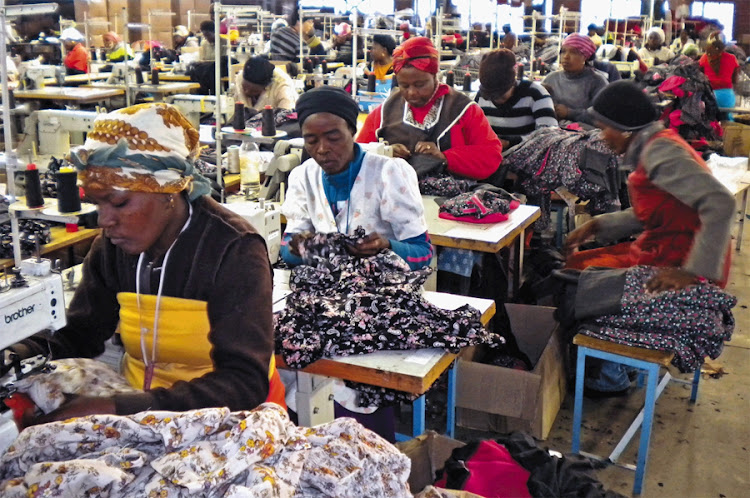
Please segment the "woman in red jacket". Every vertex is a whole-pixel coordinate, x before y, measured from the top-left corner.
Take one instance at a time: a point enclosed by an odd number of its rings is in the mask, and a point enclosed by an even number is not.
[[[76,28],[68,28],[61,33],[61,37],[66,53],[64,61],[67,75],[84,74],[88,73],[88,52],[83,44],[84,36]]]
[[[428,38],[416,37],[403,42],[393,53],[393,68],[399,86],[384,103],[369,114],[357,138],[358,143],[377,142],[381,137],[394,147],[394,156],[406,159],[413,164],[418,155],[427,155],[444,162],[449,173],[473,179],[485,179],[497,170],[502,160],[502,146],[480,107],[468,97],[445,84],[439,83],[437,76],[439,65],[438,52]]]
[[[708,78],[718,103],[719,107],[728,108],[734,107],[736,103],[736,99],[733,87],[737,82],[739,75],[739,64],[735,55],[725,52],[725,44],[723,40],[723,36],[719,31],[709,34],[706,52],[699,60],[699,65]],[[733,120],[731,113],[728,120]]]

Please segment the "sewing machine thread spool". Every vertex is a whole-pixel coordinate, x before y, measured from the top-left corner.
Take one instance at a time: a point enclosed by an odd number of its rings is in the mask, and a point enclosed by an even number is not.
[[[227,152],[227,169],[229,173],[234,174],[240,173],[240,147],[237,145],[233,145],[228,147]]]
[[[370,73],[368,76],[367,85],[367,91],[372,93],[375,92],[376,88],[376,77],[374,73]]]
[[[235,105],[233,120],[233,124],[232,125],[235,130],[245,130],[245,117],[244,104],[241,102],[236,102]]]
[[[144,78],[142,69],[139,67],[135,67],[135,72],[136,84],[144,84]]]
[[[307,60],[306,58],[303,64],[303,71],[306,73],[312,73],[314,68],[312,59],[308,58]]]
[[[448,71],[446,74],[446,78],[445,82],[449,87],[453,87],[455,84],[455,75],[453,71]]]
[[[25,198],[27,207],[32,208],[36,208],[44,206],[44,199],[42,193],[41,183],[38,169],[34,163],[29,163],[25,171]]]
[[[81,203],[77,181],[77,171],[72,167],[62,167],[56,175],[58,208],[61,213],[67,213],[76,212],[81,210]]]
[[[463,91],[471,91],[471,87],[472,79],[470,72],[466,72],[464,76],[463,85]]]
[[[328,67],[327,62],[324,58],[321,62],[321,67],[322,71],[324,74],[328,72]]]
[[[521,81],[524,79],[524,69],[525,69],[523,64],[518,64],[517,67],[517,78],[520,82]]]
[[[151,70],[151,84],[154,85],[158,85],[159,83],[159,70],[155,68]]]
[[[262,112],[262,128],[261,128],[263,136],[275,136],[276,134],[275,118],[273,109],[270,105],[266,105]]]
[[[91,48],[90,50],[91,56],[91,60],[93,61],[97,61],[98,59],[98,53],[96,48]]]

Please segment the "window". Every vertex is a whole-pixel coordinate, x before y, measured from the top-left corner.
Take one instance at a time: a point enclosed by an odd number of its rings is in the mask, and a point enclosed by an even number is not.
[[[734,2],[709,2],[693,1],[691,11],[691,16],[696,17],[703,17],[707,19],[715,19],[724,26],[724,33],[727,40],[734,39],[734,29],[733,25],[734,17]]]
[[[593,23],[598,26],[603,26],[606,19],[625,19],[629,17],[638,17],[641,13],[641,0],[581,0],[581,23],[579,31],[586,34],[588,25]]]

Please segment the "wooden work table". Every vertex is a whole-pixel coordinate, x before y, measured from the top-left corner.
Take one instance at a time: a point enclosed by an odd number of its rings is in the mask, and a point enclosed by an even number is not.
[[[100,88],[80,87],[76,88],[72,87],[47,87],[35,90],[28,90],[21,91],[17,90],[13,92],[15,99],[64,101],[76,104],[80,104],[98,102],[114,97],[124,95],[124,90],[115,88]]]
[[[78,232],[69,233],[64,226],[54,226],[50,228],[51,240],[48,244],[45,244],[40,247],[41,256],[65,249],[73,249],[75,245],[93,240],[102,231],[98,228],[89,229],[79,227]],[[0,268],[8,268],[14,266],[14,260],[12,259],[0,259]]]

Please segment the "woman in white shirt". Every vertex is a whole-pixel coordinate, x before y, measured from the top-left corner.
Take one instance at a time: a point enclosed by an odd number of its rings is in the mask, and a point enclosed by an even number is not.
[[[261,110],[267,105],[276,108],[292,110],[296,107],[297,95],[293,81],[286,72],[277,68],[265,58],[256,55],[247,60],[241,73],[238,73],[235,79],[235,102],[242,102],[247,109],[254,109]]]

